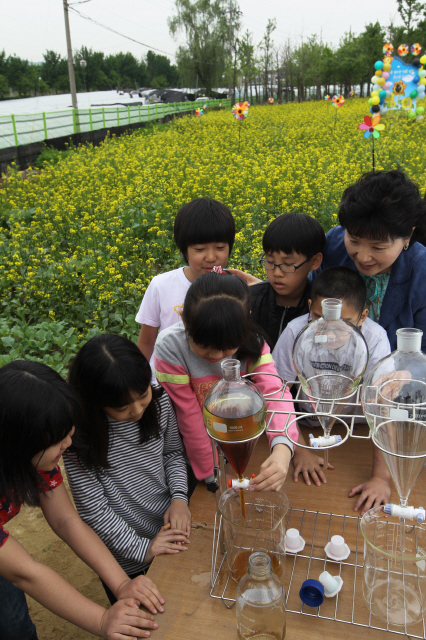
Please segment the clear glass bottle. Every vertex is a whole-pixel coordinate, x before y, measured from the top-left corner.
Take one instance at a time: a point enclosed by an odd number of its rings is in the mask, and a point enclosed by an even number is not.
[[[266,404],[263,396],[258,388],[250,381],[240,377],[240,360],[228,358],[221,363],[223,378],[214,384],[205,398],[203,410],[203,417],[208,433],[219,445],[239,478],[242,477],[257,440],[266,428]]]
[[[239,640],[284,640],[286,632],[285,594],[283,586],[279,579],[272,571],[270,557],[264,552],[254,552],[249,559],[248,573],[243,576],[238,585],[236,595],[236,608],[237,632]]]

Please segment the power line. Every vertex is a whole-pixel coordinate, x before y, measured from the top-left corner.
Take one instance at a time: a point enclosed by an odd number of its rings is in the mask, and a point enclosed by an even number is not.
[[[172,57],[176,58],[176,55],[159,49],[146,44],[131,37],[121,33],[116,30],[101,23],[75,9],[71,6],[69,6],[69,9],[81,17],[101,27],[122,37],[131,41],[147,48],[164,54]]]

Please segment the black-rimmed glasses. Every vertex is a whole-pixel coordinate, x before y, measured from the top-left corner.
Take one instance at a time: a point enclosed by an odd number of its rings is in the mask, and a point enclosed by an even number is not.
[[[309,261],[309,258],[304,261],[298,265],[276,264],[266,259],[262,256],[258,262],[267,270],[273,270],[277,267],[284,273],[295,273],[298,268],[299,268]]]

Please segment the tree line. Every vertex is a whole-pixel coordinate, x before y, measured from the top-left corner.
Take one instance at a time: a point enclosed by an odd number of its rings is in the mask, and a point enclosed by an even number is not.
[[[149,87],[162,88],[180,85],[180,74],[177,68],[166,56],[150,51],[139,60],[131,53],[119,53],[106,56],[102,53],[83,46],[74,53],[74,64],[77,92],[125,88]],[[69,93],[68,63],[66,58],[51,50],[44,52],[42,64],[34,64],[15,55],[7,55],[3,49],[0,53],[0,97],[4,98],[13,95],[18,97],[64,93]],[[86,62],[85,66],[80,65],[82,60]]]
[[[268,19],[261,42],[256,42],[253,33],[243,29],[243,15],[236,0],[175,0],[175,13],[169,20],[169,28],[172,35],[184,34],[186,43],[177,49],[177,66],[183,82],[188,86],[202,85],[208,95],[213,87],[228,86],[233,99],[238,95],[243,99],[263,101],[274,95],[280,101],[319,99],[326,93],[337,92],[347,94],[356,86],[358,94],[362,96],[374,72],[374,63],[383,57],[383,45],[387,42],[393,42],[396,54],[399,44],[411,45],[418,42],[426,49],[426,4],[413,0],[397,0],[398,10],[402,24],[382,26],[379,22],[367,24],[360,35],[349,31],[343,35],[338,46],[333,47],[322,40],[321,34],[314,34],[306,38],[301,37],[298,42],[273,40],[277,26],[276,19]],[[414,56],[410,54],[404,59],[410,62]]]
[[[356,87],[358,95],[363,96],[374,72],[374,63],[383,57],[384,42],[392,42],[397,53],[398,45],[420,43],[426,53],[426,4],[415,0],[396,0],[402,24],[384,26],[377,22],[367,24],[361,33],[345,32],[336,48],[325,42],[319,33],[295,42],[290,40],[280,41],[275,37],[277,24],[275,19],[268,19],[261,42],[256,42],[253,33],[243,29],[244,17],[236,0],[175,0],[174,13],[168,19],[170,33],[175,37],[184,34],[185,44],[178,46],[175,65],[165,56],[150,51],[138,61],[132,53],[121,53],[109,55],[84,47],[75,52],[74,61],[77,91],[87,91],[148,86],[155,88],[178,87],[190,87],[210,96],[215,88],[228,87],[232,100],[237,96],[249,100],[265,101],[273,95],[281,101],[320,99],[324,93],[347,93]],[[46,51],[41,65],[35,65],[14,55],[7,56],[4,51],[0,53],[0,97],[6,97],[12,92],[20,96],[69,92],[67,60],[55,51]],[[404,59],[410,62],[414,57],[411,53]],[[84,67],[80,64],[81,59],[87,63]]]

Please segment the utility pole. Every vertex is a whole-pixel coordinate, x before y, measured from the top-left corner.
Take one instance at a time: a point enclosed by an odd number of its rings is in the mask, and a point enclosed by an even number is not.
[[[73,109],[77,109],[77,99],[75,78],[74,69],[72,49],[70,32],[68,10],[68,5],[67,0],[63,0],[64,14],[67,45],[68,67],[70,87],[71,94],[72,100],[72,105]]]

